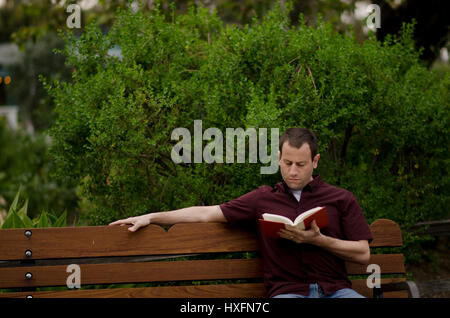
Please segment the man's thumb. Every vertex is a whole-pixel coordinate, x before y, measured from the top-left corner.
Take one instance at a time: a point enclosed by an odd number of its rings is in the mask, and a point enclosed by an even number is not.
[[[316,221],[317,220],[313,220],[311,224],[311,228],[316,232],[320,231],[320,229],[317,224]]]

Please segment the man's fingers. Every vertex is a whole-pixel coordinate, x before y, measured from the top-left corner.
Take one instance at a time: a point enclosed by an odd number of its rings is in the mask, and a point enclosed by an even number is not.
[[[118,225],[123,226],[129,224],[133,224],[133,226],[129,227],[128,230],[132,232],[137,232],[135,231],[141,227],[136,221],[136,224],[133,220],[129,219],[125,219],[123,220],[119,220],[108,224],[111,225]]]
[[[289,231],[295,231],[296,229],[296,227],[288,224],[285,224],[285,229]]]
[[[142,216],[138,217],[130,217],[126,219],[118,220],[110,223],[109,226],[118,225],[122,226],[131,224],[132,226],[128,228],[129,231],[134,232],[138,230],[140,228],[145,226],[149,224],[149,220],[145,216]]]
[[[117,221],[116,221],[109,223],[109,226],[121,224],[123,224],[123,220],[119,220]]]
[[[131,222],[129,218],[125,219],[123,219],[115,221],[110,223],[109,225],[117,225],[122,224],[120,225],[126,224],[130,224]]]
[[[138,223],[133,223],[133,221],[126,219],[122,220],[120,220],[113,222],[109,224],[110,226],[114,225],[118,225],[123,226],[129,224],[133,224],[133,226],[129,227],[128,230],[132,232],[134,232],[141,227],[140,226]]]
[[[142,224],[139,222],[133,223],[133,226],[129,227],[128,230],[132,232],[134,232],[138,230],[138,229],[142,227]]]
[[[281,237],[287,239],[294,240],[295,238],[296,237],[294,232],[287,230],[282,229],[282,230],[279,231],[280,238]]]

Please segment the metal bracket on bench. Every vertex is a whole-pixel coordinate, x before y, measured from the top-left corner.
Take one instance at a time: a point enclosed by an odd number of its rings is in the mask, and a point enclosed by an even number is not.
[[[417,284],[412,281],[406,281],[406,283],[408,286],[409,287],[408,292],[410,298],[420,298],[420,294]]]

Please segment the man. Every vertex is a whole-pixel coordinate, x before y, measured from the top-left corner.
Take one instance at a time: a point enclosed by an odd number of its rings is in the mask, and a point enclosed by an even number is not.
[[[256,223],[264,212],[277,213],[293,220],[301,213],[318,206],[327,206],[328,225],[320,230],[314,222],[309,230],[300,230],[287,224],[280,233],[281,239],[271,239],[258,231],[258,237],[260,241],[264,272],[264,282],[270,297],[362,297],[352,289],[346,273],[345,261],[367,264],[370,257],[369,242],[372,238],[370,230],[359,205],[352,193],[325,183],[319,175],[313,176],[313,170],[317,168],[319,159],[317,139],[312,132],[304,128],[290,128],[280,137],[279,148],[279,163],[283,182],[278,183],[274,188],[263,186],[240,197],[220,205],[199,207],[190,207],[173,211],[152,213],[113,222],[109,225],[133,224],[128,230],[134,231],[151,223],[166,225],[184,222],[228,222],[233,224],[245,222]]]

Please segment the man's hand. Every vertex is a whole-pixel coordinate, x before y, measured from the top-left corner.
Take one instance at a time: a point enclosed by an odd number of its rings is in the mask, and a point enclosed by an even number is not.
[[[131,217],[124,219],[118,220],[109,224],[110,225],[108,226],[117,225],[123,226],[128,224],[132,224],[134,226],[129,227],[128,230],[132,232],[134,232],[140,228],[146,226],[150,224],[150,215],[140,215],[142,216]]]
[[[311,224],[311,228],[308,230],[301,230],[294,226],[289,225],[285,225],[285,229],[282,229],[279,233],[281,237],[298,243],[304,243],[315,244],[322,234],[321,235],[320,229],[317,225],[315,219]]]
[[[368,241],[366,240],[353,241],[349,240],[342,240],[321,234],[320,230],[315,221],[313,221],[309,230],[300,230],[295,227],[287,225],[285,227],[286,229],[280,231],[279,233],[282,238],[288,239],[297,243],[307,243],[315,245],[324,249],[334,254],[344,260],[361,264],[367,264],[370,259],[370,250]]]

